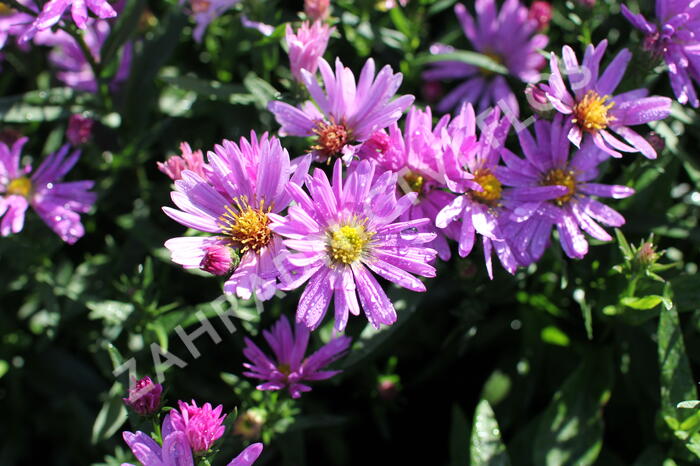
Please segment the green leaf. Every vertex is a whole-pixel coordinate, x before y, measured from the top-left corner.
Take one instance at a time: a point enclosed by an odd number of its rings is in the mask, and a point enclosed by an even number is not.
[[[468,464],[469,460],[468,440],[469,436],[469,427],[468,422],[461,408],[455,403],[452,408],[452,416],[450,432],[450,466],[464,466]]]
[[[684,401],[697,399],[696,383],[691,371],[688,357],[685,348],[676,307],[661,310],[657,335],[658,341],[658,352],[660,371],[661,414],[667,421],[673,419],[679,424],[696,413],[677,408],[678,404]]]
[[[618,245],[622,253],[625,260],[630,261],[634,258],[634,254],[631,247],[627,241],[624,235],[621,230],[616,228],[615,233],[617,239]]]
[[[578,369],[573,372],[555,394],[552,401],[541,417],[534,440],[534,465],[574,465],[581,466],[593,464],[601,451],[603,432],[602,408],[610,397],[613,375],[611,364],[612,356],[607,351],[589,353]]]
[[[482,400],[477,406],[474,418],[471,437],[470,450],[471,465],[476,466],[486,465],[489,466],[506,466],[510,465],[510,461],[500,435],[500,430],[492,408],[486,400]]]
[[[92,443],[96,444],[109,438],[117,432],[127,419],[127,412],[122,399],[125,390],[121,383],[116,382],[109,391],[109,397],[104,403],[94,422],[92,432]]]
[[[197,95],[215,101],[221,101],[233,104],[253,104],[257,99],[252,95],[246,92],[246,88],[240,85],[225,84],[217,81],[211,81],[205,80],[192,76],[169,76],[165,75],[160,77],[160,79],[180,89],[193,92]]]
[[[569,346],[570,340],[568,336],[563,332],[559,329],[553,326],[548,326],[541,330],[541,338],[544,342],[555,345],[560,346]]]
[[[109,63],[116,55],[119,49],[138,28],[145,5],[145,0],[128,0],[118,17],[114,26],[104,43],[100,51],[101,59],[103,63]]]
[[[86,303],[86,307],[92,311],[88,316],[91,319],[96,320],[100,319],[111,325],[116,325],[124,322],[134,310],[133,304],[110,300],[106,300],[104,301],[90,301]]]
[[[266,81],[262,79],[252,72],[250,72],[244,77],[243,84],[253,97],[257,107],[262,109],[266,109],[269,102],[278,98],[280,94],[277,90]]]
[[[460,50],[456,50],[452,52],[443,54],[426,54],[417,58],[416,62],[416,66],[420,66],[431,63],[446,61],[455,61],[469,64],[491,72],[504,75],[508,74],[507,68],[490,57],[476,52]]]
[[[621,304],[628,307],[635,309],[642,310],[649,310],[654,308],[664,301],[664,297],[657,295],[649,295],[642,297],[625,297],[620,300]]]
[[[699,409],[700,407],[700,400],[688,400],[679,403],[675,406],[678,408],[693,409]]]

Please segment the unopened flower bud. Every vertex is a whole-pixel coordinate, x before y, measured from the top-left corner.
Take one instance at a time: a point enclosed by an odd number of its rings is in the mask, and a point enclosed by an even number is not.
[[[530,84],[526,87],[525,92],[526,98],[533,111],[542,116],[546,116],[553,108],[544,90],[540,85]]]
[[[329,17],[330,11],[330,0],[304,0],[304,11],[308,18],[314,21],[318,20],[322,21]]]
[[[66,134],[67,138],[73,146],[85,144],[90,138],[94,121],[90,118],[85,117],[79,114],[75,114],[70,117]]]
[[[531,6],[529,10],[529,18],[534,20],[537,22],[539,30],[543,30],[547,28],[552,18],[552,7],[550,3],[546,1],[540,0],[536,0]]]
[[[232,251],[230,247],[222,244],[214,244],[206,248],[205,254],[200,264],[200,269],[214,275],[220,276],[227,275],[231,270],[234,265],[232,255]]]
[[[136,382],[135,386],[129,390],[129,394],[128,398],[123,398],[124,403],[132,409],[138,414],[145,416],[153,413],[158,409],[163,388],[161,384],[154,384],[150,378],[146,376]]]
[[[438,101],[444,94],[444,90],[442,84],[438,81],[426,81],[421,88],[421,92],[424,100],[429,103],[433,103]]]
[[[377,386],[377,390],[379,395],[383,400],[388,401],[395,399],[398,394],[399,390],[398,376],[384,376],[380,378]]]
[[[255,440],[259,438],[264,421],[263,413],[256,409],[249,409],[236,419],[233,425],[233,434],[238,435],[247,440]]]
[[[658,154],[662,153],[665,148],[665,140],[658,133],[654,132],[650,132],[644,137],[647,141],[654,149]]]

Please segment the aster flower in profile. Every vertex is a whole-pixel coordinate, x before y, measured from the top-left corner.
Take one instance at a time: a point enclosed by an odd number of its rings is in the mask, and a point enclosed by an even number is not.
[[[316,159],[322,161],[329,161],[332,157],[341,156],[348,164],[356,153],[360,143],[366,140],[375,132],[385,128],[399,120],[406,108],[411,105],[414,99],[411,94],[393,99],[402,81],[401,73],[394,74],[390,66],[383,67],[375,77],[375,66],[373,58],[368,59],[362,70],[357,83],[351,70],[343,66],[340,59],[336,59],[335,74],[328,62],[321,58],[318,62],[324,89],[317,83],[316,76],[305,70],[301,70],[302,80],[313,100],[306,102],[299,108],[277,101],[272,102],[267,106],[281,126],[278,134],[286,136],[314,137],[315,143],[311,148]]]
[[[468,12],[463,4],[455,4],[455,12],[465,34],[475,50],[489,57],[507,69],[509,74],[525,82],[536,82],[539,78],[539,70],[547,63],[538,50],[546,47],[548,40],[547,35],[537,34],[539,22],[529,16],[528,9],[517,0],[506,0],[499,12],[495,0],[475,0],[476,21]],[[437,107],[438,112],[446,112],[464,102],[475,102],[480,112],[502,101],[516,114],[520,113],[517,98],[508,85],[504,76],[496,74],[490,70],[477,67],[466,63],[453,61],[442,61],[431,64],[430,68],[423,73],[423,78],[429,81],[466,79],[443,98]],[[431,53],[438,55],[454,51],[451,47],[436,43],[431,49]]]
[[[192,151],[190,145],[186,142],[181,142],[180,147],[181,155],[172,155],[164,162],[157,162],[158,169],[172,180],[176,181],[182,178],[182,171],[189,170],[197,174],[201,178],[206,179],[208,175],[211,171],[211,167],[204,161],[204,157],[201,150]]]
[[[145,416],[153,413],[158,409],[163,388],[161,384],[154,384],[150,377],[146,376],[136,382],[133,387],[129,389],[129,394],[127,398],[123,398],[124,403],[132,409],[138,414]]]
[[[61,180],[74,166],[80,155],[80,151],[69,152],[69,146],[65,145],[56,152],[49,155],[33,174],[30,164],[20,168],[21,150],[29,139],[25,137],[17,140],[10,146],[0,141],[0,235],[4,236],[22,231],[24,224],[26,210],[30,206],[63,241],[72,244],[84,235],[84,228],[80,220],[80,214],[89,211],[96,199],[96,194],[89,191],[94,185],[94,181],[84,181],[62,182]]]
[[[221,405],[212,411],[209,402],[199,409],[193,401],[193,407],[179,401],[181,411],[173,410],[165,417],[161,428],[162,446],[145,433],[140,431],[134,433],[126,431],[122,433],[122,437],[132,451],[137,460],[144,466],[195,466],[193,451],[198,454],[208,451],[214,441],[223,434],[222,418],[218,418],[220,411]],[[255,443],[243,450],[238,456],[228,463],[228,466],[250,466],[255,462],[262,452],[264,446],[260,443]],[[191,438],[198,447],[208,446],[206,450],[195,450]],[[213,414],[219,409],[218,415]],[[215,440],[210,439],[218,435]]]
[[[692,82],[700,83],[700,2],[694,1],[684,1],[656,0],[656,22],[647,21],[641,14],[635,14],[626,5],[621,4],[622,13],[634,26],[645,34],[643,48],[656,58],[662,58],[667,65],[672,88],[676,97],[681,104],[690,103],[694,108],[700,106],[700,101]]]
[[[623,225],[625,221],[622,215],[593,197],[625,198],[633,194],[634,190],[626,186],[598,184],[594,181],[599,175],[598,166],[601,162],[600,149],[590,140],[570,156],[570,145],[567,138],[572,124],[561,115],[557,115],[552,122],[538,120],[535,124],[535,138],[526,129],[518,134],[525,160],[504,149],[502,153],[506,166],[498,169],[496,174],[513,188],[513,197],[509,203],[514,223],[510,224],[509,234],[516,239],[512,243],[518,245],[517,252],[522,263],[530,263],[539,259],[549,243],[552,228],[556,226],[563,251],[571,258],[582,258],[589,251],[584,232],[601,241],[611,241],[611,237],[599,224],[616,227]],[[534,188],[555,187],[566,188],[561,195],[549,200],[526,199]]]
[[[573,124],[568,135],[570,141],[579,148],[584,137],[593,141],[596,146],[609,155],[616,157],[622,157],[620,151],[629,153],[640,152],[647,158],[656,158],[656,152],[650,144],[630,127],[666,118],[670,114],[671,102],[670,98],[657,96],[647,97],[648,91],[644,89],[638,89],[615,95],[614,91],[620,84],[632,55],[627,49],[621,50],[601,75],[599,71],[601,62],[607,46],[607,40],[603,40],[598,46],[588,45],[580,67],[573,50],[565,45],[562,51],[564,64],[572,92],[567,89],[559,69],[558,60],[555,54],[551,54],[550,64],[551,72],[548,85],[542,85],[550,102],[558,112],[568,115]],[[624,139],[624,142],[617,137],[613,133]]]
[[[393,305],[371,272],[410,290],[421,292],[426,290],[425,285],[412,274],[428,277],[435,277],[435,269],[430,264],[436,256],[436,250],[424,246],[435,239],[435,233],[421,232],[431,221],[427,218],[404,221],[396,221],[414,202],[417,195],[414,191],[396,200],[396,174],[388,171],[375,178],[376,163],[365,160],[361,161],[346,179],[342,181],[342,162],[336,159],[331,183],[324,172],[318,168],[305,179],[310,196],[296,183],[289,183],[288,190],[295,202],[288,210],[287,216],[272,215],[272,230],[285,238],[285,245],[296,252],[288,255],[288,268],[283,275],[284,289],[292,290],[309,281],[299,300],[296,320],[313,330],[319,326],[333,298],[335,305],[335,328],[341,332],[345,327],[350,313],[357,316],[362,308],[371,325],[377,328],[395,323],[397,316]]]
[[[449,122],[449,115],[443,116],[433,129],[432,112],[429,106],[424,110],[411,106],[406,119],[404,132],[394,123],[389,128],[389,132],[382,130],[377,132],[364,142],[358,152],[360,160],[366,159],[375,161],[381,171],[390,170],[398,174],[398,186],[400,191],[418,193],[415,201],[398,219],[405,221],[426,218],[434,219],[440,210],[450,203],[456,196],[446,191],[445,168],[442,158],[443,131]],[[449,227],[442,229],[430,224],[424,229],[436,234],[436,238],[426,246],[436,249],[440,258],[445,261],[449,260],[451,253],[447,240]]]
[[[68,86],[77,90],[91,92],[98,92],[98,83],[92,68],[81,47],[71,35],[62,30],[53,32],[46,31],[36,37],[34,42],[39,45],[46,45],[54,48],[49,55],[49,62],[57,70],[56,77]],[[99,62],[101,49],[111,31],[111,27],[108,21],[90,19],[86,25],[83,37],[95,60]],[[129,77],[132,55],[132,45],[128,42],[122,50],[117,70],[110,83],[112,88],[117,87]]]
[[[249,361],[243,364],[247,371],[243,374],[249,377],[260,379],[266,381],[256,388],[260,390],[281,390],[286,388],[292,398],[299,398],[303,392],[307,392],[312,389],[305,382],[329,379],[342,371],[336,370],[322,370],[327,366],[344,355],[351,344],[351,338],[343,336],[336,337],[309,356],[305,357],[309,340],[309,330],[304,324],[296,323],[293,331],[287,318],[283,316],[275,323],[270,331],[265,330],[263,334],[274,354],[274,359],[270,358],[246,336],[243,353]]]
[[[171,198],[180,210],[164,207],[164,212],[182,225],[214,235],[173,238],[164,244],[170,250],[172,260],[186,268],[199,268],[217,275],[228,275],[233,261],[225,260],[236,254],[240,255],[240,262],[224,285],[224,291],[248,300],[254,292],[258,299],[265,300],[272,298],[277,288],[279,272],[276,262],[283,249],[282,239],[270,229],[270,214],[278,213],[286,208],[291,199],[284,189],[290,179],[301,182],[310,162],[308,156],[295,166],[290,163],[289,155],[276,137],[268,137],[266,132],[259,138],[251,131],[250,141],[242,137],[238,144],[225,140],[207,155],[211,170],[206,178],[191,170],[183,170]]]
[[[516,270],[519,264],[512,250],[510,239],[505,231],[509,218],[509,213],[505,205],[506,201],[512,197],[512,193],[504,188],[504,182],[498,173],[501,159],[500,154],[504,146],[510,126],[508,118],[502,118],[499,109],[495,108],[481,124],[481,133],[477,136],[477,123],[473,107],[469,104],[463,106],[459,114],[450,125],[449,132],[446,142],[444,159],[448,165],[448,185],[452,191],[460,194],[448,205],[443,208],[435,218],[436,225],[442,229],[454,224],[456,232],[452,236],[459,243],[458,252],[462,258],[470,254],[476,242],[477,237],[481,237],[486,267],[489,277],[493,279],[492,255],[494,250],[504,269],[513,274]],[[519,197],[530,200],[549,199],[561,194],[564,190],[560,187],[537,187]]]
[[[193,36],[196,42],[201,43],[204,34],[210,23],[241,1],[239,0],[187,0],[191,11],[191,17],[195,20],[196,24],[195,28],[193,32]]]
[[[71,15],[74,22],[80,29],[86,29],[88,22],[88,9],[99,18],[104,19],[112,18],[117,16],[117,11],[105,0],[50,0],[43,5],[40,13],[32,23],[30,28],[23,34],[20,40],[24,42],[29,40],[39,31],[45,30],[50,28],[58,22],[69,7],[71,8]]]
[[[301,70],[304,69],[310,73],[315,74],[318,68],[318,61],[323,55],[327,47],[330,36],[334,29],[318,20],[310,26],[308,22],[303,22],[295,33],[289,23],[286,28],[286,40],[288,47],[288,52],[292,74],[297,81],[302,82]]]

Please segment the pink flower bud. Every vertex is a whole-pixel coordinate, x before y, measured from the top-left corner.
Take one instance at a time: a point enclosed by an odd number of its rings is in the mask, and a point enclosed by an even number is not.
[[[230,247],[222,244],[215,244],[206,248],[206,252],[200,264],[200,269],[214,275],[220,276],[227,275],[231,270],[233,263]]]
[[[78,114],[75,114],[70,116],[66,135],[71,144],[74,146],[85,144],[90,138],[94,121],[91,119]]]
[[[546,1],[540,0],[536,0],[531,6],[529,10],[529,18],[534,20],[537,22],[539,30],[543,30],[547,28],[552,18],[552,8],[551,4]]]
[[[438,81],[428,81],[422,84],[421,90],[423,99],[429,103],[433,103],[438,101],[444,94],[444,90],[442,84]]]
[[[132,409],[138,414],[145,416],[153,413],[158,409],[162,392],[162,385],[153,383],[150,377],[146,376],[136,382],[135,386],[129,389],[129,394],[128,398],[123,398],[124,403]]]
[[[553,109],[553,108],[547,97],[546,92],[540,85],[529,84],[526,88],[525,92],[526,98],[531,108],[538,114],[545,114]]]
[[[223,425],[226,415],[221,415],[223,409],[222,404],[213,409],[210,403],[206,403],[200,408],[193,399],[191,405],[181,401],[178,402],[179,410],[171,410],[170,415],[173,427],[185,434],[190,445],[196,455],[202,454],[210,450],[216,440],[222,436],[225,430]]]
[[[329,17],[330,11],[330,0],[304,0],[304,9],[305,13],[309,19],[314,21],[318,20],[322,21]]]
[[[193,151],[188,143],[184,142],[180,144],[181,155],[176,155],[170,156],[164,163],[157,162],[158,169],[169,177],[174,181],[181,179],[183,170],[190,170],[198,174],[203,178],[206,178],[206,173],[209,167],[204,161],[202,150]]]

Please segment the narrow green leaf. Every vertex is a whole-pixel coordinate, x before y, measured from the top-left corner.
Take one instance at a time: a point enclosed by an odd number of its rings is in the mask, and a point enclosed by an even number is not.
[[[492,408],[486,400],[482,400],[477,406],[474,418],[471,437],[470,450],[471,466],[478,466],[484,465],[489,466],[506,466],[510,465],[510,461],[506,451],[506,448],[501,439],[500,430]]]
[[[552,401],[541,417],[534,440],[534,464],[551,466],[570,465],[583,466],[593,464],[598,456],[602,447],[603,428],[602,408],[609,398],[612,384],[613,372],[611,365],[612,357],[606,352],[596,352],[587,355],[580,367],[565,381],[561,388],[554,396]]]
[[[643,297],[625,297],[620,300],[621,304],[634,309],[643,310],[649,310],[654,308],[664,301],[664,297],[657,295],[648,295]]]
[[[93,424],[92,437],[92,443],[96,444],[113,436],[127,419],[127,412],[122,399],[124,388],[121,383],[116,382],[109,391],[109,397],[104,403]]]
[[[125,4],[124,8],[119,15],[115,24],[109,35],[105,41],[100,51],[101,59],[103,63],[109,63],[116,55],[118,51],[138,28],[145,5],[144,0],[128,0]]]
[[[417,58],[416,63],[417,66],[444,61],[455,61],[469,64],[491,72],[504,75],[508,74],[507,68],[490,57],[486,55],[471,51],[459,50],[443,54],[425,54]]]

